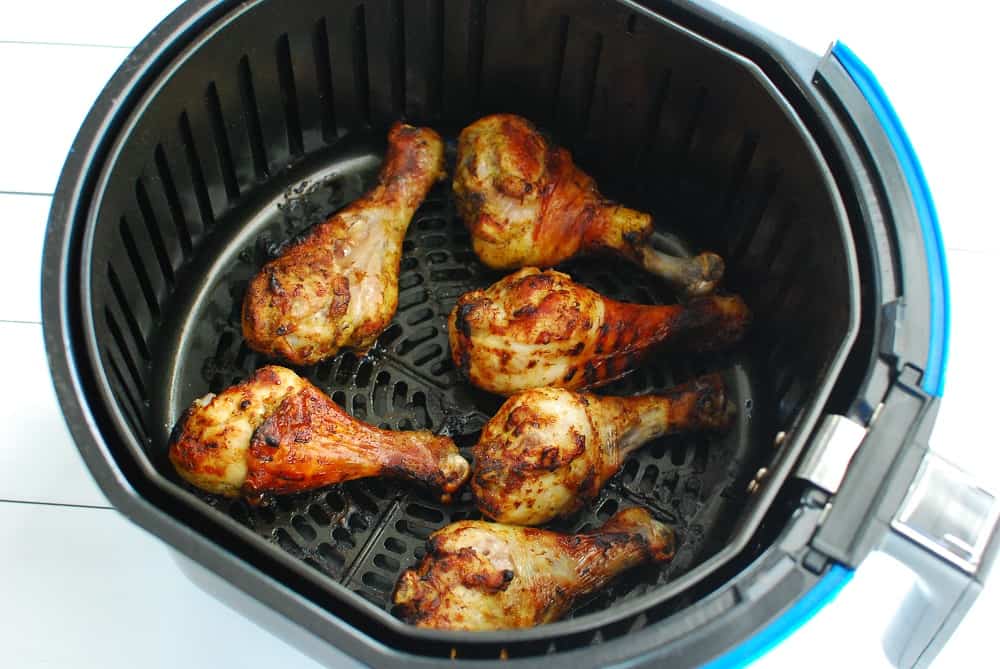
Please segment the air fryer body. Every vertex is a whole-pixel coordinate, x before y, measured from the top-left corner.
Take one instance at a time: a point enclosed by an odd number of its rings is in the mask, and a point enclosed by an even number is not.
[[[992,523],[974,537],[975,555],[959,556],[935,540],[954,527],[920,525],[914,482],[940,471],[926,464],[926,441],[942,389],[948,294],[933,209],[910,148],[866,69],[843,46],[820,58],[715,8],[685,3],[441,1],[295,2],[191,0],[166,19],[132,54],[95,105],[67,159],[50,214],[43,269],[45,335],[55,383],[71,430],[94,477],[117,508],[172,547],[193,579],[323,659],[337,660],[336,648],[375,666],[434,665],[456,659],[472,664],[547,662],[560,666],[606,666],[627,661],[655,667],[751,660],[831,599],[869,552],[889,541],[900,554],[933,556],[936,622],[898,642],[900,664],[921,662],[992,561]],[[240,343],[239,304],[247,279],[287,239],[361,194],[377,168],[387,125],[398,118],[441,129],[453,153],[456,130],[479,116],[498,111],[525,114],[567,146],[610,196],[653,213],[664,243],[681,252],[710,247],[727,257],[727,287],[743,295],[756,315],[751,336],[734,353],[681,360],[664,355],[608,392],[643,393],[709,369],[721,370],[741,408],[739,424],[727,438],[661,441],[632,458],[594,506],[561,529],[592,527],[624,504],[641,503],[680,527],[683,548],[669,569],[639,571],[577,608],[567,620],[530,630],[474,634],[416,630],[391,617],[389,594],[395,575],[421,555],[430,531],[475,512],[468,498],[445,507],[418,490],[375,481],[346,485],[257,508],[219,501],[182,485],[165,461],[166,435],[188,402],[207,391],[217,391],[266,362]],[[444,185],[418,212],[404,245],[399,314],[370,357],[344,356],[302,371],[355,416],[390,428],[447,430],[466,449],[498,402],[466,389],[448,357],[443,321],[458,294],[496,279],[475,261]],[[623,300],[662,301],[670,297],[634,268],[590,257],[568,267],[577,278]]]

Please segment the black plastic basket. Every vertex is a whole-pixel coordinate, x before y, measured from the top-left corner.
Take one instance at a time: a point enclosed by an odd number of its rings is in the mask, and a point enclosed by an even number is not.
[[[847,554],[824,553],[787,539],[806,509],[825,502],[824,494],[790,478],[823,414],[844,414],[865,425],[906,362],[924,365],[922,333],[931,319],[918,302],[903,321],[897,313],[888,345],[883,305],[904,294],[923,296],[930,290],[905,272],[927,260],[899,231],[917,223],[884,216],[909,194],[887,190],[837,88],[850,82],[845,72],[776,38],[683,3],[454,1],[234,2],[194,0],[175,12],[132,53],[88,117],[64,170],[51,215],[45,255],[45,326],[56,386],[85,459],[114,505],[182,553],[318,636],[372,664],[401,665],[444,659],[526,659],[547,654],[558,664],[605,664],[631,657],[699,663],[765,623],[770,615],[701,640],[694,634],[713,614],[737,611],[736,578],[754,579],[790,554],[799,581],[772,604],[791,601]],[[466,493],[455,505],[442,506],[414,487],[378,480],[353,482],[256,508],[207,496],[181,483],[166,460],[167,434],[190,400],[246,377],[265,360],[241,342],[238,310],[247,280],[286,240],[361,194],[377,171],[387,126],[398,118],[435,127],[453,144],[458,128],[495,110],[523,114],[554,135],[612,198],[653,213],[664,242],[683,252],[690,248],[717,250],[728,260],[727,288],[744,296],[756,316],[752,333],[740,349],[726,355],[658,358],[606,392],[633,393],[660,389],[709,369],[722,370],[742,412],[738,427],[724,438],[680,437],[661,440],[634,454],[592,507],[559,527],[572,530],[598,523],[624,504],[641,504],[680,529],[681,551],[669,567],[637,569],[557,623],[530,630],[474,634],[415,630],[390,615],[388,596],[399,573],[421,556],[427,535],[448,522],[476,515]],[[449,359],[444,321],[458,294],[498,279],[476,261],[445,184],[435,189],[415,217],[404,243],[399,311],[370,356],[348,354],[300,371],[357,417],[388,428],[427,428],[449,434],[467,448],[500,401],[464,385]],[[670,300],[670,294],[632,266],[585,258],[567,267],[572,276],[615,298],[646,302]]]

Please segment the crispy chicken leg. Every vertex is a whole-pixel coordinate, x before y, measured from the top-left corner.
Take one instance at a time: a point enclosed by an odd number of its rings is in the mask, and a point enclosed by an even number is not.
[[[727,427],[733,414],[720,375],[712,374],[674,388],[665,394],[630,397],[603,397],[555,388],[531,389],[508,399],[493,418],[487,423],[473,452],[476,459],[471,486],[479,509],[487,516],[499,522],[521,525],[538,525],[572,513],[591,500],[622,465],[626,456],[647,442],[666,433],[709,429],[718,430]]]
[[[508,114],[496,114],[478,120],[461,131],[453,187],[459,211],[472,235],[473,248],[482,262],[494,269],[512,269],[529,266],[552,267],[580,253],[606,251],[620,254],[663,278],[688,297],[712,292],[724,273],[724,260],[714,253],[704,253],[689,259],[668,255],[654,249],[648,242],[653,232],[652,216],[608,201],[600,194],[592,178],[576,167],[568,150],[551,144],[526,118]]]
[[[504,396],[532,388],[552,386],[574,389],[591,388],[607,384],[632,370],[652,349],[661,344],[688,351],[711,351],[731,346],[743,336],[750,319],[748,308],[739,297],[700,297],[684,305],[650,306],[614,301],[573,282],[570,277],[557,271],[526,268],[507,276],[485,290],[470,291],[459,298],[449,318],[449,339],[453,361],[475,386]]]
[[[243,305],[243,335],[253,349],[298,365],[316,364],[343,349],[367,350],[391,321],[398,303],[398,280],[402,242],[412,217],[434,183],[444,177],[443,141],[435,131],[397,123],[390,131],[386,156],[375,187],[285,250],[282,255],[266,264],[250,283]]]
[[[617,574],[643,563],[668,561],[676,549],[673,529],[654,520],[646,510],[632,507],[615,514],[602,528],[579,536],[479,521],[460,521],[444,527],[429,537],[427,553],[417,567],[402,573],[392,598],[402,619],[421,627],[460,630],[490,630],[531,627],[557,620],[568,612],[576,599],[606,586]]]
[[[275,365],[259,369],[251,378],[216,395],[210,394],[196,400],[179,421],[171,438],[169,458],[182,478],[206,491],[230,497],[243,495],[254,501],[266,493],[294,493],[365,477],[386,476],[417,481],[439,491],[445,501],[468,479],[469,467],[451,439],[434,435],[427,431],[396,432],[378,429],[351,417],[321,391],[289,370]]]

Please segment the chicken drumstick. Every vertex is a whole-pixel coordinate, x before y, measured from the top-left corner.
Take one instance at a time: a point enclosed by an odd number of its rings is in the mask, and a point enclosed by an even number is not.
[[[254,501],[266,493],[294,493],[355,479],[382,475],[416,481],[440,491],[444,502],[468,480],[469,467],[451,439],[434,435],[427,431],[388,431],[375,428],[351,417],[321,391],[288,369],[269,365],[258,370],[251,378],[216,395],[210,394],[196,400],[179,421],[170,441],[169,457],[180,476],[192,484],[207,491],[230,497],[243,495]]]
[[[572,513],[596,497],[602,486],[619,470],[627,455],[647,442],[666,433],[709,429],[718,430],[727,427],[733,414],[720,375],[712,374],[673,388],[665,394],[630,397],[604,397],[554,388],[540,388],[526,391],[507,400],[496,415],[486,425],[474,450],[473,493],[480,512],[496,521],[520,525],[538,525]]]
[[[426,555],[417,567],[403,572],[392,597],[400,617],[420,627],[459,630],[492,630],[529,627],[554,621],[566,614],[576,599],[602,588],[623,571],[647,562],[665,562],[673,557],[675,547],[674,530],[654,520],[645,509],[631,508],[618,512],[599,529],[585,534],[569,535],[533,528],[525,528],[481,521],[459,521],[430,535]]]
[[[389,131],[387,153],[375,188],[315,228],[269,263],[251,280],[243,305],[243,336],[254,350],[300,365],[316,364],[343,349],[366,351],[389,324],[398,305],[398,283],[402,242],[412,217],[434,183],[444,177],[443,141],[435,131],[398,123]]]
[[[712,293],[724,273],[723,259],[714,253],[704,253],[689,259],[666,255],[648,244],[653,231],[652,216],[605,200],[592,179],[577,167],[566,149],[550,144],[528,120],[511,114],[496,114],[478,120],[461,131],[453,187],[459,211],[472,235],[473,249],[482,262],[494,269],[513,269],[529,266],[552,267],[580,253],[607,251],[620,254],[666,280],[687,297]]]
[[[468,292],[459,298],[449,318],[449,340],[454,364],[478,387],[504,396],[524,390],[550,386],[579,389],[603,386],[630,372],[655,346],[662,344],[689,351],[719,350],[733,344],[743,336],[750,319],[749,309],[739,297],[700,297],[683,305],[651,306],[614,301],[573,282],[568,275],[552,270],[525,268],[498,281],[487,289]]]

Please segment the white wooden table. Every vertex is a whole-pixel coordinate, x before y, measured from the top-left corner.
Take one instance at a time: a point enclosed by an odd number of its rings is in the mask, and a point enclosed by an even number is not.
[[[311,660],[194,587],[178,570],[166,547],[113,511],[86,471],[65,426],[50,383],[42,342],[38,285],[42,240],[50,199],[66,152],[89,106],[128,51],[176,4],[175,0],[32,0],[24,3],[7,0],[0,5],[0,153],[0,339],[7,371],[0,395],[0,665],[12,667],[203,667],[280,668],[317,666]],[[918,10],[907,2],[843,1],[823,4],[728,0],[724,4],[820,53],[834,37],[843,39],[868,62],[887,88],[920,154],[939,206],[951,271],[954,320],[946,400],[931,444],[942,454],[977,473],[993,490],[1000,490],[1000,440],[991,425],[992,390],[1000,373],[996,350],[995,274],[1000,264],[1000,222],[994,204],[1000,143],[996,127],[998,99],[991,63],[992,21],[972,18],[980,5],[964,0]],[[912,577],[886,557],[874,556],[835,603],[756,666],[886,667],[878,637]],[[983,665],[1000,608],[1000,587],[988,588],[935,666]]]

